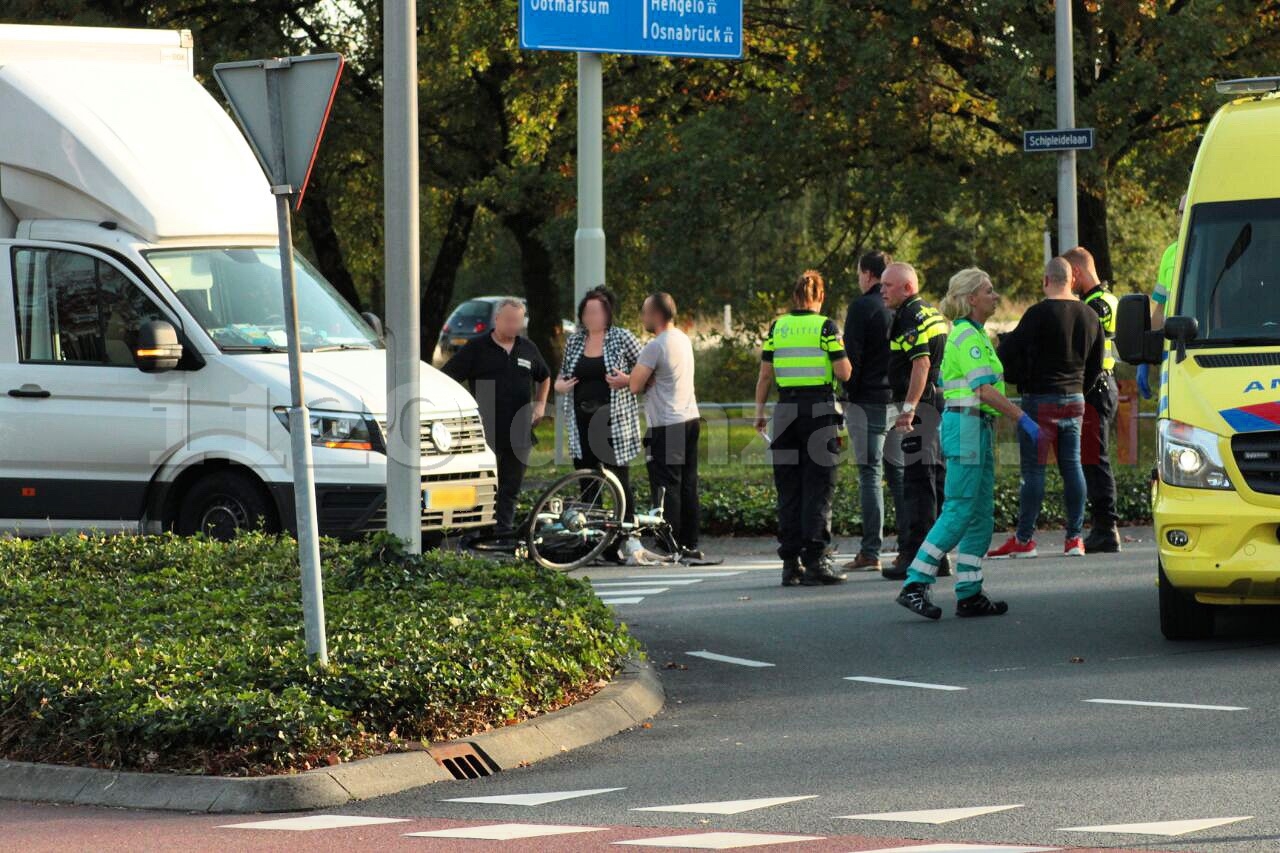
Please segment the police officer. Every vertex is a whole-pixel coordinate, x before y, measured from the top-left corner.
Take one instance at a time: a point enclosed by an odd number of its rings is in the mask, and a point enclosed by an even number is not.
[[[837,433],[840,416],[835,400],[835,381],[847,381],[852,372],[840,332],[833,321],[819,313],[825,298],[825,284],[820,273],[808,269],[795,282],[792,298],[794,309],[773,322],[764,344],[756,392],[756,430],[766,434],[765,404],[775,383],[779,394],[769,443],[777,496],[779,555],[783,561],[782,586],[842,584],[848,577],[835,570],[828,552],[832,539],[830,520],[838,459]]]
[[[1086,553],[1115,553],[1121,550],[1116,503],[1116,486],[1109,458],[1109,439],[1118,407],[1118,390],[1114,372],[1116,362],[1115,325],[1118,300],[1099,279],[1092,254],[1082,246],[1066,252],[1063,257],[1072,267],[1074,287],[1084,303],[1093,309],[1100,318],[1105,337],[1102,374],[1091,388],[1085,388],[1085,411],[1081,442],[1081,454],[1089,503],[1092,513],[1092,528],[1084,543]]]
[[[947,465],[944,507],[913,560],[897,603],[923,617],[937,620],[942,610],[931,602],[929,590],[936,578],[940,559],[958,544],[959,548],[956,569],[957,616],[964,617],[1000,616],[1008,611],[1007,603],[988,600],[982,590],[982,559],[990,545],[994,524],[994,420],[1000,413],[1017,420],[1018,427],[1038,443],[1040,430],[1035,422],[1004,396],[1003,367],[983,327],[995,310],[999,300],[987,273],[973,267],[953,275],[940,310],[955,324],[946,344],[941,370],[944,401],[941,442]]]
[[[939,414],[935,392],[949,327],[945,318],[919,296],[918,274],[909,263],[891,263],[882,275],[882,291],[885,304],[895,312],[891,330],[888,376],[897,414],[885,458],[904,467],[904,498],[898,519],[898,556],[892,566],[881,569],[882,576],[891,580],[903,580],[924,538],[934,523],[943,499],[945,471],[943,466],[939,438]],[[948,574],[945,555],[939,575]]]

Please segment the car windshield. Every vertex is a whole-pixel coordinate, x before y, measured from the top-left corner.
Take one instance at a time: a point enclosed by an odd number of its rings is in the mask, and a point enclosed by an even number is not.
[[[1280,343],[1280,199],[1198,204],[1193,207],[1178,299],[1178,313],[1195,317],[1200,325],[1197,342],[1210,345]]]
[[[456,322],[474,322],[478,320],[488,320],[492,306],[490,302],[483,300],[472,300],[463,303],[456,308],[448,320],[451,325]]]
[[[222,350],[235,352],[284,350],[287,342],[284,324],[283,294],[279,252],[274,248],[240,248],[221,247],[150,251],[146,258]],[[335,349],[372,349],[380,346],[377,336],[359,315],[305,259],[295,253],[295,264],[301,349],[308,351]]]

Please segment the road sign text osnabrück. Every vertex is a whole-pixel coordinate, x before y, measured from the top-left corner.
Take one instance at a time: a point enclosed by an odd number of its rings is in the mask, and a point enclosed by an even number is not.
[[[535,50],[551,50],[607,54],[634,54],[717,59],[738,59],[742,58],[743,0],[519,0],[521,48]]]

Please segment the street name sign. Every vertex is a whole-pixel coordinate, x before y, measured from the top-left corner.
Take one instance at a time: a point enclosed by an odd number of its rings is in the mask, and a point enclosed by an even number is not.
[[[562,51],[603,54],[626,54],[717,59],[741,59],[743,54],[743,0],[519,0],[520,45],[523,49]]]
[[[1064,130],[1044,130],[1024,131],[1024,152],[1049,152],[1079,150],[1093,150],[1095,140],[1095,131],[1091,128]]]

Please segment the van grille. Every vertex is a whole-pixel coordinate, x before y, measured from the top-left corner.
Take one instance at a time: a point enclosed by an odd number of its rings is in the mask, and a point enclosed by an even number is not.
[[[1255,492],[1266,494],[1280,494],[1280,431],[1235,434],[1231,440],[1232,451],[1236,462],[1247,485]]]
[[[473,482],[476,486],[477,503],[474,507],[440,511],[442,510],[423,511],[421,518],[422,529],[429,529],[474,527],[492,524],[497,482],[495,473],[490,472],[460,472],[449,474],[429,474],[422,477],[423,484],[443,482]],[[387,513],[385,501],[370,517],[364,529],[366,533],[386,530]]]
[[[422,420],[420,431],[422,457],[474,453],[483,451],[486,446],[483,424],[479,415],[467,415],[467,416],[426,419]],[[436,446],[432,438],[432,428],[436,422],[442,423],[452,435],[452,442],[448,451],[443,451]],[[386,422],[379,422],[382,430],[386,436],[388,427]]]
[[[1195,360],[1198,367],[1207,368],[1256,367],[1280,366],[1280,352],[1274,351],[1261,352],[1196,355]]]

